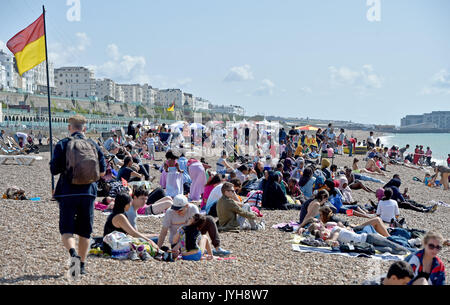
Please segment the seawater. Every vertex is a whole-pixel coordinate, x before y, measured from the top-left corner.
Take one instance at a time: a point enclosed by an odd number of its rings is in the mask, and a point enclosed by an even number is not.
[[[401,148],[408,144],[411,146],[405,153],[413,153],[416,145],[423,145],[424,152],[426,152],[426,148],[430,147],[432,154],[432,161],[434,161],[438,164],[442,164],[447,165],[446,161],[450,152],[450,133],[414,133],[409,134],[386,134],[380,137],[381,144],[385,146],[390,147],[393,145],[397,145]]]

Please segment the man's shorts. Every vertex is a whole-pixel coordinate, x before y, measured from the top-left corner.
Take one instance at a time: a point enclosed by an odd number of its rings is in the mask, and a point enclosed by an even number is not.
[[[96,198],[91,196],[72,196],[70,197],[58,198],[60,210],[59,230],[61,234],[74,234],[89,239],[92,232],[94,215],[94,202]]]

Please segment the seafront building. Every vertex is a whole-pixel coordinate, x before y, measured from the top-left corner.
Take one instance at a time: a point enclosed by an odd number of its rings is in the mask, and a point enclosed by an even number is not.
[[[420,128],[427,129],[439,129],[446,130],[446,129],[450,130],[450,111],[433,111],[433,112],[420,115],[408,115],[401,119],[401,129],[412,129],[412,128],[416,129]]]
[[[74,98],[91,98],[95,97],[96,91],[96,81],[94,77],[94,72],[88,68],[82,67],[62,67],[54,70],[55,78],[56,91],[56,95],[63,97]]]
[[[80,66],[74,66],[54,68],[52,63],[49,63],[49,78],[52,96],[77,100],[83,100],[115,102],[135,105],[168,107],[175,103],[175,108],[188,107],[194,111],[209,111],[214,113],[231,114],[242,116],[245,114],[244,107],[232,105],[223,106],[214,105],[208,100],[175,88],[163,89],[154,88],[148,84],[120,84],[109,78],[96,79],[93,70]],[[0,50],[0,91],[13,92],[24,94],[30,94],[47,95],[47,81],[46,66],[44,62],[20,76],[15,66],[15,59],[13,55]],[[23,104],[28,99],[24,95]]]

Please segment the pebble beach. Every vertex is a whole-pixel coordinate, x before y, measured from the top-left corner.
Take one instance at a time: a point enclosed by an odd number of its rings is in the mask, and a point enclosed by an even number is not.
[[[51,180],[49,165],[50,154],[47,152],[38,154],[44,158],[30,166],[8,165],[0,165],[0,193],[5,192],[8,187],[15,186],[25,189],[27,197],[41,197],[40,201],[19,201],[0,199],[0,284],[27,285],[136,285],[183,285],[193,283],[197,285],[348,285],[359,284],[370,277],[374,277],[374,265],[377,274],[381,275],[386,272],[392,262],[363,258],[352,258],[334,255],[294,252],[289,241],[292,233],[282,232],[271,227],[279,223],[298,221],[299,211],[272,211],[262,210],[267,228],[262,231],[242,231],[238,233],[220,233],[222,247],[233,252],[234,259],[193,262],[189,261],[177,261],[173,263],[160,262],[152,259],[144,262],[140,261],[117,260],[89,255],[86,266],[87,273],[79,281],[73,282],[65,275],[68,269],[68,255],[62,244],[58,228],[59,214],[58,202],[51,200]],[[425,171],[390,164],[386,177],[372,176],[387,182],[395,173],[399,174],[402,180],[401,192],[408,186],[411,199],[428,205],[431,200],[450,203],[450,191],[428,187],[421,183],[413,180],[413,176],[423,179]],[[400,209],[401,217],[405,217],[407,226],[411,228],[436,231],[442,234],[446,239],[450,238],[450,208],[440,206],[434,213],[420,213],[408,210]],[[143,233],[160,233],[162,218],[138,218],[138,229]],[[93,237],[102,236],[106,216],[99,211],[95,211]],[[370,199],[375,200],[375,195],[361,190],[353,191],[353,198],[363,205]],[[333,163],[340,167],[351,166],[353,157],[344,156],[335,156]],[[444,247],[439,256],[447,267],[450,266],[450,247]],[[361,224],[365,219],[341,214],[342,218],[354,224]],[[153,187],[159,186],[159,172],[153,169],[151,175],[156,176]],[[373,189],[383,186],[372,182],[364,182]],[[211,165],[215,164],[216,158],[205,158]],[[368,132],[361,132],[360,139],[366,138]],[[164,159],[163,153],[157,153],[157,159]],[[366,163],[361,161],[360,168]],[[359,155],[360,161],[365,156]]]

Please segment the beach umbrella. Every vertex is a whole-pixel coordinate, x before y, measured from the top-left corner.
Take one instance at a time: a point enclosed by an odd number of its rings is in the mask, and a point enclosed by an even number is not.
[[[203,129],[207,127],[202,124],[198,123],[192,123],[190,126],[191,129]]]
[[[185,122],[183,121],[179,121],[177,122],[176,122],[172,124],[169,126],[171,130],[172,129],[183,129],[183,128],[185,124]]]
[[[311,125],[304,125],[306,126],[301,126],[294,128],[298,130],[309,131],[317,131],[318,129],[318,128]]]

